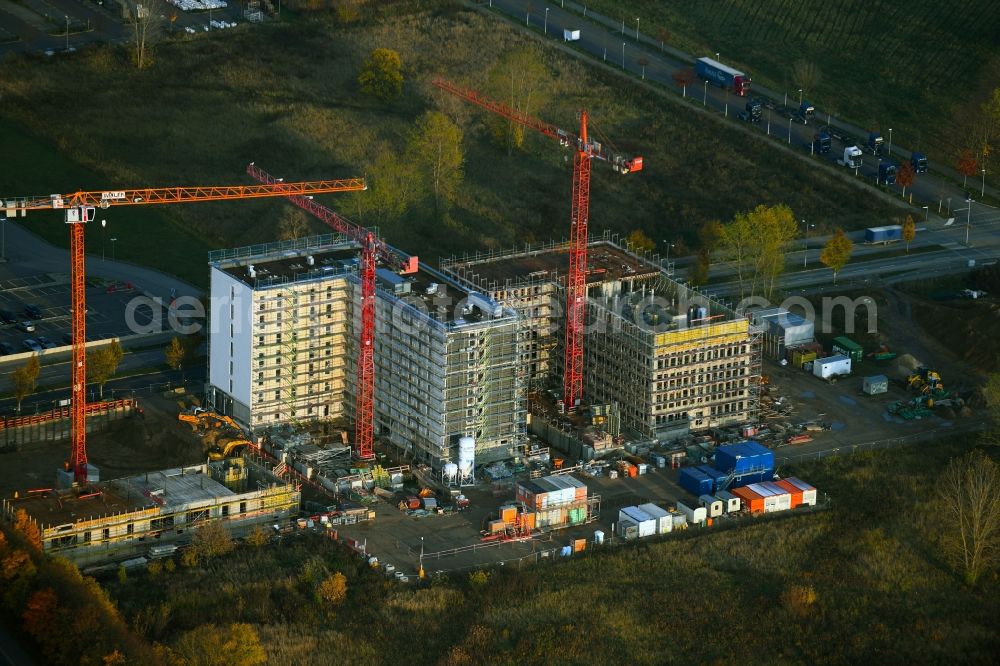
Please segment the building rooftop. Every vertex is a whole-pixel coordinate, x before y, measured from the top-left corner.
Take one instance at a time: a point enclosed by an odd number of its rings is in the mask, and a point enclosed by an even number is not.
[[[152,503],[137,492],[121,493],[115,488],[107,484],[98,484],[92,492],[79,496],[74,492],[58,493],[54,491],[34,494],[13,501],[15,508],[24,510],[42,526],[56,526],[118,513],[125,513],[143,510]]]
[[[459,272],[476,274],[474,280],[479,283],[503,283],[508,280],[554,280],[567,273],[569,260],[567,244],[536,250],[489,258],[480,258],[452,263],[449,267]],[[595,284],[610,280],[645,278],[662,272],[655,263],[631,253],[607,241],[590,242],[588,256],[588,283]]]
[[[277,254],[252,256],[232,261],[220,262],[217,267],[236,279],[254,288],[264,288],[275,285],[322,278],[332,274],[342,274],[357,268],[358,246],[347,241],[337,246],[296,249],[286,249]]]
[[[234,496],[234,492],[211,477],[205,465],[184,468],[177,468],[149,473],[112,481],[108,484],[113,486],[119,494],[130,496],[136,494],[147,501],[147,506],[175,507],[205,501],[211,501],[219,497]]]

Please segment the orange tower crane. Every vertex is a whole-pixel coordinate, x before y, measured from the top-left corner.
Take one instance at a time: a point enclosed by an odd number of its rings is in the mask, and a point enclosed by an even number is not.
[[[586,311],[586,287],[591,160],[596,159],[610,163],[615,171],[624,174],[641,170],[643,166],[642,156],[629,157],[588,138],[588,114],[584,109],[580,113],[580,131],[577,135],[525,114],[503,103],[488,99],[473,90],[460,87],[442,78],[436,78],[433,83],[437,87],[496,114],[557,140],[565,147],[573,146],[574,152],[571,204],[571,224],[569,250],[569,263],[566,288],[567,294],[564,369],[564,409],[569,410],[580,404],[583,389],[584,330]]]
[[[354,456],[363,460],[374,458],[374,396],[375,374],[374,351],[376,288],[376,268],[379,261],[389,265],[402,274],[415,273],[418,268],[418,258],[406,256],[396,252],[369,230],[354,223],[305,195],[289,195],[288,199],[297,206],[310,213],[347,238],[361,244],[359,275],[361,290],[361,316],[357,365],[357,372]],[[261,183],[275,183],[279,181],[262,169],[251,163],[246,172]]]
[[[84,224],[93,220],[96,209],[121,206],[156,205],[319,194],[365,190],[364,178],[347,179],[253,185],[151,188],[76,192],[38,197],[3,199],[0,206],[11,218],[19,211],[23,217],[28,211],[49,210],[63,210],[70,231],[72,360],[71,365],[71,452],[70,463],[76,483],[87,483],[86,418],[86,318]]]

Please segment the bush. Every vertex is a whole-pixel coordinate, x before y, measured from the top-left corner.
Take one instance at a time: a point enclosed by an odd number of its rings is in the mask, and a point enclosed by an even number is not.
[[[334,605],[338,605],[346,599],[347,593],[347,579],[342,573],[336,572],[325,579],[319,586],[317,590],[317,595],[320,600]]]
[[[390,101],[401,94],[403,85],[402,62],[398,53],[390,49],[379,48],[372,51],[366,60],[358,77],[358,83],[365,94],[371,95],[383,101]]]

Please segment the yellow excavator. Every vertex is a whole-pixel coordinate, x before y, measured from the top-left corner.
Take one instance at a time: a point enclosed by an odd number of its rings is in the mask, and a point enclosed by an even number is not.
[[[191,425],[193,430],[203,438],[209,459],[215,461],[241,455],[244,448],[250,443],[243,431],[231,417],[213,412],[200,407],[195,407],[178,413],[178,419]]]
[[[934,392],[938,393],[944,391],[944,385],[941,377],[939,373],[930,369],[921,367],[917,369],[915,373],[910,375],[907,379],[907,384],[910,389],[923,394]]]

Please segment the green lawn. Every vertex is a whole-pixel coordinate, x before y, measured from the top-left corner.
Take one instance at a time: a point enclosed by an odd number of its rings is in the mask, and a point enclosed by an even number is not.
[[[801,59],[817,65],[821,79],[804,93],[817,107],[869,128],[893,129],[894,140],[909,148],[925,150],[931,159],[954,165],[958,150],[972,146],[980,106],[998,84],[1000,60],[997,37],[1000,33],[1000,12],[993,0],[913,0],[905,3],[891,0],[848,0],[832,3],[810,3],[799,0],[691,0],[687,2],[664,2],[660,0],[585,0],[587,6],[635,28],[636,16],[644,32],[654,36],[666,27],[671,44],[699,56],[719,54],[723,62],[745,69],[757,82],[797,99],[794,64]]]
[[[181,36],[157,46],[154,67],[141,73],[129,68],[122,52],[107,47],[61,59],[9,59],[0,65],[0,123],[45,140],[17,146],[0,166],[0,178],[14,193],[72,189],[83,183],[124,186],[245,183],[244,166],[252,160],[286,179],[371,175],[378,151],[401,155],[414,120],[427,109],[441,108],[465,130],[465,181],[447,215],[437,214],[427,196],[415,202],[401,215],[380,218],[372,213],[364,197],[328,196],[323,201],[366,224],[377,224],[389,241],[430,261],[457,252],[565,237],[568,231],[570,171],[566,153],[545,137],[529,138],[525,151],[509,156],[487,136],[482,113],[431,88],[429,79],[440,73],[467,85],[481,86],[503,53],[535,43],[516,28],[443,0],[433,3],[395,3],[391,22],[369,17],[345,27],[326,14],[300,16],[291,24],[248,26],[221,34]],[[622,149],[645,156],[645,171],[624,178],[599,165],[593,172],[591,230],[625,233],[640,227],[658,241],[694,243],[699,225],[766,203],[788,203],[800,217],[861,228],[892,218],[896,209],[777,150],[764,140],[680,110],[679,101],[654,95],[633,81],[598,72],[571,57],[546,48],[540,56],[550,76],[540,117],[573,128],[578,107],[588,107],[596,125]],[[279,219],[289,204],[262,201],[173,206],[169,210],[109,212],[121,255],[204,283],[204,248],[236,246],[276,239]],[[385,105],[360,94],[355,81],[362,59],[376,45],[400,51],[407,79],[402,99]],[[74,163],[55,169],[44,164],[71,155]],[[60,238],[60,224],[46,221],[46,230]]]

